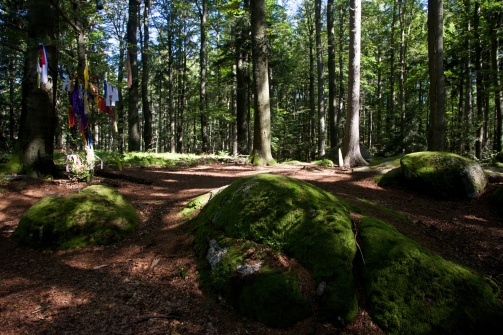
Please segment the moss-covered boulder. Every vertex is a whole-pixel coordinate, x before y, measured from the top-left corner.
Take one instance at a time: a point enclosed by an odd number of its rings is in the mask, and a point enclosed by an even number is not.
[[[135,210],[129,202],[115,190],[99,185],[95,185],[86,188],[80,192],[69,196],[53,197],[45,197],[31,207],[21,218],[13,236],[19,243],[29,247],[52,250],[76,248],[92,245],[105,245],[119,241],[134,230],[139,223],[139,219]]]
[[[443,198],[454,199],[472,199],[478,197],[483,191],[487,183],[487,178],[483,170],[479,164],[467,158],[455,154],[443,152],[418,152],[406,155],[400,160],[402,174],[411,186],[426,192]]]
[[[357,312],[357,299],[352,277],[352,264],[356,249],[349,214],[343,203],[332,195],[306,182],[283,176],[267,174],[260,174],[237,180],[219,193],[206,205],[196,218],[197,226],[196,242],[200,258],[207,264],[203,270],[203,284],[235,305],[238,310],[271,326],[286,327],[307,316],[309,312],[307,302],[310,298],[303,295],[298,275],[280,261],[291,257],[311,272],[316,284],[325,283],[327,288],[320,293],[319,302],[328,317],[334,320],[351,321]],[[218,262],[213,262],[212,270],[206,261],[211,241],[217,241],[221,249],[216,255],[220,255]],[[251,266],[258,263],[262,264],[260,270],[244,275],[237,271],[244,266]]]
[[[432,254],[412,240],[401,234],[389,224],[368,217],[363,219],[360,225],[360,233],[365,260],[364,272],[367,300],[372,318],[382,329],[391,334],[503,334],[503,307],[497,298],[499,293],[495,284],[470,270]]]

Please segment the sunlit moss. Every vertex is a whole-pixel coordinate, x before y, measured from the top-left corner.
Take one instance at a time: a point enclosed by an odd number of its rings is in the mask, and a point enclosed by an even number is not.
[[[83,190],[79,193],[64,197],[47,197],[42,199],[34,205],[22,216],[13,236],[21,244],[35,248],[54,250],[59,249],[69,249],[83,247],[90,245],[104,245],[119,241],[134,230],[139,221],[136,211],[127,200],[114,190],[102,186],[94,185]]]
[[[356,250],[351,221],[345,204],[329,193],[305,182],[284,176],[268,174],[259,174],[237,180],[212,199],[195,220],[197,224],[197,233],[196,240],[200,258],[204,258],[208,245],[209,239],[225,237],[236,239],[249,240],[262,244],[296,259],[306,268],[311,270],[316,282],[326,281],[329,288],[320,302],[329,318],[350,321],[355,316],[357,309],[356,294],[352,278],[352,263]]]
[[[373,320],[388,334],[496,334],[503,330],[501,323],[503,316],[503,306],[497,299],[499,292],[494,283],[472,271],[431,253],[412,240],[399,233],[395,228],[388,224],[367,216],[360,223],[362,245],[365,261],[363,272],[366,285],[367,300]]]

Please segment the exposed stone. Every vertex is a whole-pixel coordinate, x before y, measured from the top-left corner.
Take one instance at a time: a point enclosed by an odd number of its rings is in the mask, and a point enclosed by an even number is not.
[[[211,267],[212,272],[222,260],[224,256],[227,252],[228,250],[227,248],[223,248],[219,245],[217,241],[213,239],[214,240],[210,240],[209,244],[209,248],[206,256],[206,260],[208,261]]]

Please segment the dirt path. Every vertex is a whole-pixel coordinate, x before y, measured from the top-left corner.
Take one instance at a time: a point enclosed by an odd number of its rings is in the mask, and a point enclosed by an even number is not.
[[[493,278],[501,286],[503,282],[503,220],[491,210],[484,195],[479,200],[459,202],[441,201],[395,189],[382,189],[373,182],[375,172],[346,172],[335,168],[327,169],[309,165],[279,165],[275,167],[256,167],[245,165],[215,164],[184,169],[126,169],[123,173],[152,183],[146,184],[123,180],[112,181],[121,193],[131,199],[141,216],[142,222],[137,232],[124,241],[115,245],[60,252],[43,253],[18,247],[11,239],[11,235],[20,217],[31,205],[44,196],[69,194],[85,187],[84,183],[74,184],[64,181],[43,183],[31,180],[16,181],[0,187],[0,334],[254,334],[377,334],[377,330],[363,308],[353,324],[337,328],[318,319],[314,316],[288,330],[273,330],[237,315],[223,302],[216,302],[207,298],[198,287],[196,261],[193,257],[191,227],[176,214],[193,197],[230,183],[240,177],[257,173],[279,173],[308,181],[353,203],[392,223],[402,232],[443,257],[471,267]],[[376,205],[390,208],[405,215],[409,220],[377,210]]]

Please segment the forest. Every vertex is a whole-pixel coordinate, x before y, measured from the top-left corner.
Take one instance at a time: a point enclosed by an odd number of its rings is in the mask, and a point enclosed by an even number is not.
[[[23,149],[34,127],[49,135],[45,145],[48,156],[54,149],[69,152],[92,144],[93,148],[115,152],[228,153],[234,155],[250,155],[254,147],[256,112],[254,83],[252,25],[250,6],[255,1],[185,0],[120,1],[112,0],[80,1],[23,1],[5,0],[0,6],[0,67],[0,145],[3,152],[14,151],[18,139]],[[442,132],[441,149],[481,160],[490,158],[501,149],[502,127],[500,63],[501,1],[442,1],[377,0],[361,2],[361,60],[358,116],[359,140],[372,154],[386,156],[428,149],[428,134]],[[265,3],[267,72],[270,116],[270,149],[276,161],[295,160],[308,161],[325,156],[343,143],[350,104],[348,83],[351,45],[349,1],[266,1]],[[436,104],[431,95],[428,47],[428,8],[431,4],[440,8],[442,47],[441,100]],[[49,78],[55,86],[48,111],[40,111],[41,98],[35,90],[41,45],[48,56]],[[80,84],[81,97],[88,94],[84,107],[85,121],[81,121],[71,97]],[[432,106],[439,105],[440,125],[432,124]],[[103,106],[107,86],[115,89],[116,96]],[[29,106],[39,106],[32,113]]]

